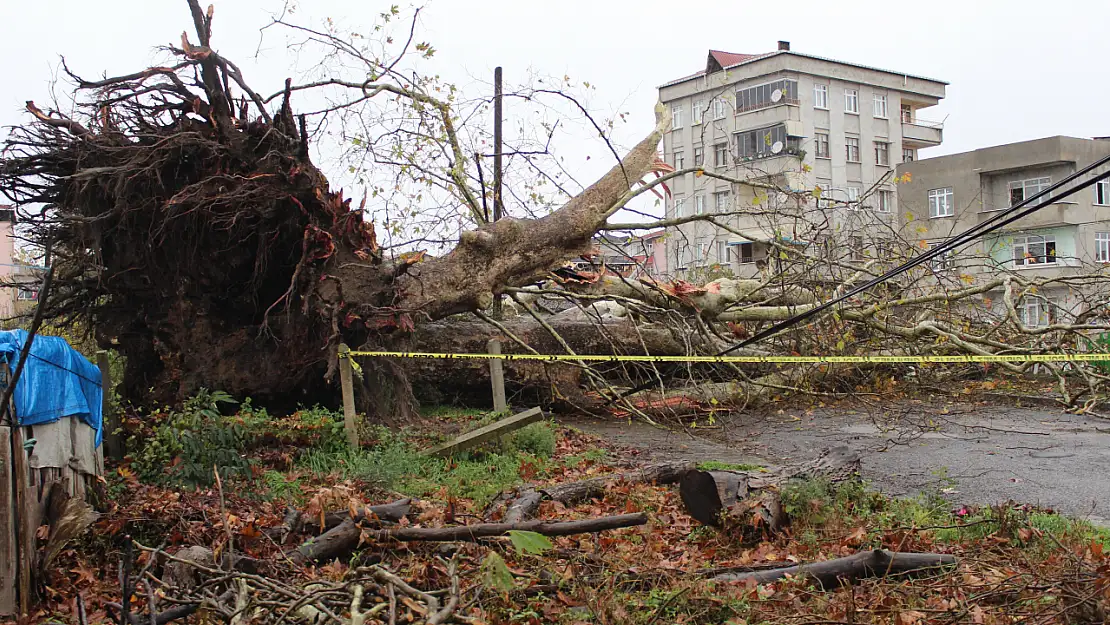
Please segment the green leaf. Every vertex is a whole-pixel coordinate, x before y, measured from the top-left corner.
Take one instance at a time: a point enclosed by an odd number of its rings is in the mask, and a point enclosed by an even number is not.
[[[507,593],[513,589],[513,576],[501,556],[494,552],[490,552],[484,559],[480,567],[483,585],[489,588],[500,590]]]
[[[527,553],[539,555],[552,548],[553,544],[549,538],[539,533],[528,531],[521,531],[511,530],[508,534],[512,543],[519,553]]]

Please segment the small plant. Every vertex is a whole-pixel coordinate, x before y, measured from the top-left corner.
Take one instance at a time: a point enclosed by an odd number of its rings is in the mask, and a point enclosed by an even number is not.
[[[698,464],[697,468],[702,471],[766,471],[765,468],[759,465],[743,463],[739,464],[734,464],[717,461],[709,461]]]
[[[553,426],[547,422],[538,422],[529,425],[513,433],[510,437],[510,444],[511,448],[521,452],[529,453],[541,458],[547,458],[554,454],[556,445],[556,436]]]

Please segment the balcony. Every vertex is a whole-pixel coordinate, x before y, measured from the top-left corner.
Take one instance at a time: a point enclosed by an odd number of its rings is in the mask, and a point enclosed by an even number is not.
[[[903,146],[907,148],[918,148],[933,147],[941,144],[943,139],[943,123],[917,119],[909,120],[903,115],[902,128]]]

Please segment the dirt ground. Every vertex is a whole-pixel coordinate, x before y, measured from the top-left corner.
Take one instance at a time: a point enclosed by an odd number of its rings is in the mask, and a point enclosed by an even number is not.
[[[677,431],[662,430],[641,422],[618,420],[576,419],[568,423],[621,445],[639,449],[643,459],[654,460],[690,459],[695,461],[714,460],[733,463],[775,464],[809,458],[825,447],[848,445],[862,453],[864,478],[881,491],[894,495],[909,495],[940,490],[954,504],[991,504],[1009,500],[1041,505],[1104,525],[1110,525],[1110,421],[1067,414],[1058,409],[1018,407],[928,400],[903,400],[899,402],[787,408],[759,413],[737,413],[718,419],[716,425]]]

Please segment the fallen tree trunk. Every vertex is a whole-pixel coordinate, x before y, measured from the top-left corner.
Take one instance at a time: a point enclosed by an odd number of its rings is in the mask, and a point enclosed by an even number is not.
[[[377,530],[367,530],[358,526],[353,520],[344,521],[341,525],[326,533],[301,545],[290,557],[300,565],[308,562],[329,560],[357,547],[364,533],[379,540],[392,539],[402,541],[471,541],[481,538],[503,536],[512,531],[528,531],[550,536],[562,536],[597,532],[647,524],[648,517],[644,512],[573,521],[556,522],[548,521],[535,521],[516,523],[491,523],[439,528],[427,528],[405,527]]]
[[[322,532],[335,528],[344,522],[353,519],[357,521],[372,519],[395,523],[409,515],[414,501],[410,497],[389,503],[365,507],[358,509],[353,517],[350,510],[329,512],[321,516],[302,512],[294,508],[288,508],[281,529],[282,537],[310,530]]]
[[[836,588],[843,583],[852,583],[865,578],[918,573],[954,565],[958,562],[953,555],[932,553],[898,553],[885,550],[873,550],[827,561],[766,570],[724,574],[713,577],[713,581],[732,582],[746,582],[751,580],[758,584],[768,583],[789,576],[805,576],[816,582],[824,589]]]
[[[570,483],[559,484],[539,489],[531,488],[520,493],[510,502],[503,516],[504,523],[518,523],[533,515],[544,500],[552,500],[565,504],[569,504],[604,495],[608,489],[619,483],[645,483],[668,484],[677,482],[689,471],[695,468],[693,463],[665,463],[645,467],[636,471],[599,477]]]

